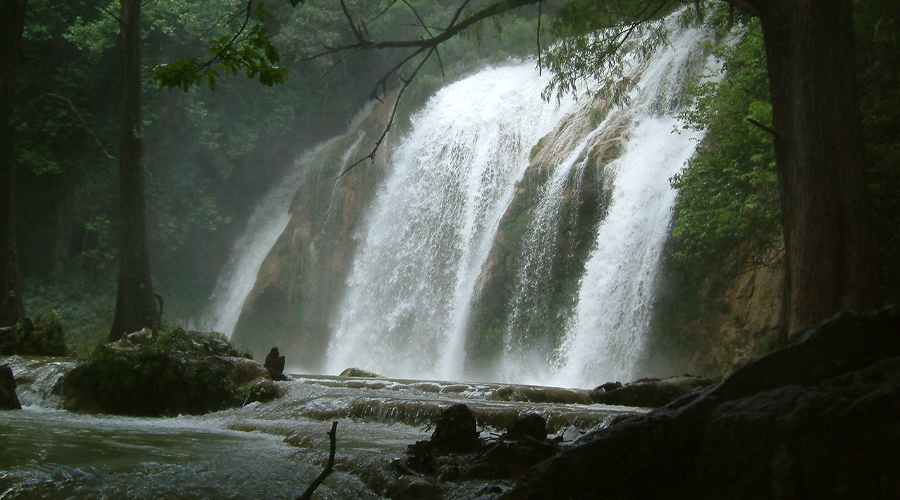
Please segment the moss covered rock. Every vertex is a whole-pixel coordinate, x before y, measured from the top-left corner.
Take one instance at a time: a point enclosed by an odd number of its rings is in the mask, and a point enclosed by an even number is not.
[[[129,341],[99,346],[64,377],[61,387],[65,408],[69,410],[144,416],[171,416],[181,414],[200,414],[240,405],[252,394],[251,400],[271,399],[273,391],[241,391],[242,386],[256,384],[269,378],[266,370],[256,362],[237,356],[238,352],[220,335],[188,331],[177,328],[146,341],[141,334]]]

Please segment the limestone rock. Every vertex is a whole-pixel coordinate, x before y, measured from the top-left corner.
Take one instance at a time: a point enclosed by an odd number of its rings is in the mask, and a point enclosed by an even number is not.
[[[0,410],[9,410],[22,409],[15,390],[16,388],[16,384],[11,367],[4,365],[0,367]]]
[[[150,343],[153,337],[152,332],[149,328],[144,328],[144,329],[124,335],[121,339],[110,344],[111,347],[116,350],[133,350],[143,345]]]
[[[608,383],[595,388],[590,394],[592,400],[596,403],[611,405],[619,405],[639,407],[657,408],[662,407],[698,388],[704,387],[717,383],[717,379],[690,376],[690,375],[669,377],[664,379],[654,378],[644,378],[624,385],[617,383]]]
[[[359,368],[355,368],[351,367],[346,369],[341,372],[339,376],[344,377],[376,378],[386,378],[378,374],[365,370]]]
[[[277,347],[273,347],[265,358],[264,366],[273,380],[287,380],[287,377],[283,374],[285,363],[285,356],[280,355]]]
[[[548,434],[547,429],[547,422],[542,416],[535,414],[527,414],[516,419],[506,432],[500,437],[503,439],[515,440],[522,439],[526,437],[538,441],[542,441],[546,440]]]

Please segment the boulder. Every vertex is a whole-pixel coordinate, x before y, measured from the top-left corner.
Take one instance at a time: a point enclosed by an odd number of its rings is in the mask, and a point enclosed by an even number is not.
[[[277,347],[273,347],[264,360],[264,366],[273,380],[287,380],[287,377],[283,374],[285,363],[285,356],[281,356]]]
[[[365,370],[358,368],[352,368],[348,368],[341,372],[339,376],[344,377],[376,378],[386,378],[378,374]]]
[[[527,414],[516,418],[501,437],[502,439],[511,440],[517,440],[530,439],[538,441],[542,441],[546,440],[548,433],[546,420],[541,416],[537,414]]]
[[[654,378],[645,378],[623,385],[617,382],[604,384],[591,391],[590,396],[593,401],[600,404],[655,408],[662,407],[683,396],[699,388],[709,386],[720,381],[716,379],[682,375],[662,379]]]
[[[457,452],[472,451],[478,448],[481,444],[475,418],[470,409],[464,404],[456,404],[444,410],[438,419],[430,441],[432,446],[437,450],[445,452]]]
[[[0,410],[9,410],[22,409],[16,393],[16,384],[12,370],[9,366],[4,365],[0,367]]]
[[[900,316],[894,308],[867,314],[841,314],[796,336],[796,343],[746,364],[716,385],[688,394],[663,408],[621,419],[580,439],[577,445],[533,467],[500,499],[609,498],[623,499],[778,498],[894,498],[900,489],[900,440],[895,417],[900,411]]]

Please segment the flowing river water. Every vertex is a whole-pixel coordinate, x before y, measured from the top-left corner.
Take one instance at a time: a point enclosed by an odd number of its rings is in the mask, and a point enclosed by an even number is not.
[[[551,432],[571,441],[616,414],[643,410],[634,408],[592,405],[585,390],[514,385],[296,375],[291,381],[278,382],[286,396],[269,403],[255,403],[202,416],[182,416],[171,418],[141,418],[76,414],[57,408],[60,403],[53,389],[70,361],[0,357],[0,362],[13,368],[24,410],[0,412],[0,499],[152,499],[222,499],[296,498],[318,474],[328,459],[328,432],[331,421],[338,421],[335,471],[316,492],[316,499],[380,499],[396,478],[389,463],[403,454],[407,445],[430,437],[433,418],[450,405],[463,402],[472,409],[484,438],[497,432],[514,416],[533,412],[546,417]],[[467,497],[484,483],[460,484],[459,498]]]

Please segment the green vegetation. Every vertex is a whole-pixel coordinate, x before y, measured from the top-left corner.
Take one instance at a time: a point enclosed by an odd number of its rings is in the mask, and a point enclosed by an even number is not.
[[[184,91],[188,66],[195,67],[217,47],[223,49],[241,21],[246,2],[237,0],[150,2],[143,8],[144,98],[144,163],[148,195],[148,227],[154,290],[165,298],[164,318],[194,318],[204,307],[232,245],[257,198],[276,180],[300,150],[343,130],[347,119],[371,96],[374,82],[403,55],[396,51],[370,52],[340,60],[330,56],[303,62],[328,44],[347,43],[352,37],[338,2],[312,0],[295,9],[286,1],[270,2],[250,16],[247,44],[230,46],[228,54],[218,50],[217,73],[195,73]],[[56,310],[77,350],[85,352],[108,327],[113,309],[121,220],[118,212],[117,135],[117,23],[103,11],[117,12],[116,2],[64,3],[35,0],[28,2],[16,100],[17,112],[15,206],[16,237],[27,314]],[[535,16],[524,12],[505,23],[486,26],[470,36],[450,40],[441,50],[441,66],[434,60],[423,69],[401,106],[400,117],[412,111],[440,85],[483,62],[498,62],[534,51]],[[378,36],[412,32],[416,17],[412,9],[398,4],[367,28]],[[257,80],[223,77],[237,72],[258,80],[262,74],[239,64],[244,56],[277,72],[269,83],[284,83],[276,87],[261,86]],[[447,6],[421,0],[409,3],[424,20],[446,17]],[[348,8],[365,18],[376,16],[383,4],[351,0]],[[251,59],[255,49],[266,61]],[[155,90],[174,85],[174,90]]]
[[[671,178],[672,186],[679,191],[676,209],[674,264],[687,273],[701,276],[743,271],[761,265],[776,265],[782,257],[781,218],[772,131],[772,117],[764,46],[758,20],[751,20],[739,28],[738,41],[709,47],[721,62],[721,68],[692,90],[693,106],[681,114],[686,128],[708,131],[683,172]],[[900,8],[890,2],[862,1],[857,4],[857,22],[859,65],[870,191],[873,199],[876,255],[880,272],[881,297],[886,303],[899,299],[900,257],[895,250],[900,231],[900,113],[900,64],[895,57],[900,41]]]
[[[121,346],[106,344],[99,345],[76,366],[63,380],[63,390],[68,406],[76,409],[126,415],[167,416],[204,413],[239,404],[249,396],[260,398],[268,397],[269,393],[262,388],[251,394],[241,394],[231,379],[228,364],[219,360],[216,356],[238,356],[239,352],[222,337],[175,328],[162,330],[159,335],[143,344],[137,342]]]
[[[760,126],[771,127],[771,106],[768,99],[769,83],[766,77],[766,59],[759,22],[754,20],[743,28],[738,42],[710,47],[714,55],[722,62],[721,68],[707,77],[707,81],[693,87],[694,105],[680,115],[687,128],[708,132],[683,172],[671,178],[672,186],[680,192],[676,204],[678,216],[672,235],[682,242],[682,248],[675,254],[677,260],[689,267],[713,260],[721,265],[739,249],[749,262],[760,265],[780,244],[780,213],[772,134]]]
[[[52,311],[46,314],[39,314],[34,321],[26,318],[20,320],[16,326],[0,329],[0,355],[9,355],[14,354],[44,356],[65,356],[68,352],[62,327],[58,315]]]
[[[653,324],[654,351],[690,358],[698,352],[715,348],[731,354],[736,347],[720,337],[719,325],[730,313],[722,300],[735,275],[762,265],[782,266],[781,218],[772,135],[765,127],[773,127],[764,47],[758,21],[752,20],[739,27],[738,38],[732,43],[710,48],[722,63],[721,72],[710,75],[711,79],[693,88],[694,105],[682,114],[686,128],[709,130],[684,171],[670,180],[679,193],[676,208],[677,217],[666,253],[672,257],[664,265]],[[875,252],[879,302],[895,303],[900,297],[900,255],[896,250],[900,232],[900,60],[895,56],[900,48],[900,6],[893,2],[873,0],[855,2],[858,68],[869,186],[872,197]],[[778,336],[774,331],[755,332],[758,338],[750,340],[750,355],[760,355],[776,347]],[[732,368],[726,355],[717,369],[723,373]]]

